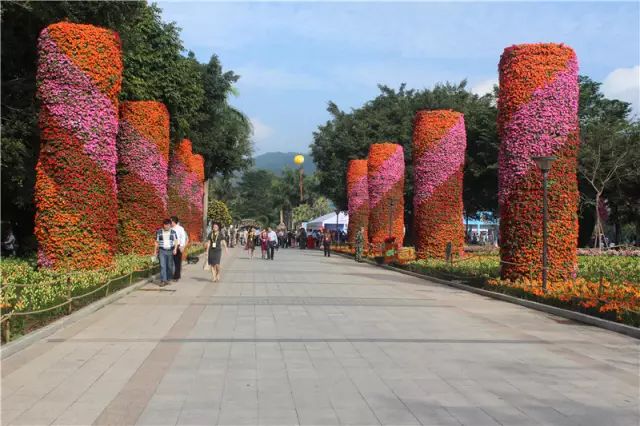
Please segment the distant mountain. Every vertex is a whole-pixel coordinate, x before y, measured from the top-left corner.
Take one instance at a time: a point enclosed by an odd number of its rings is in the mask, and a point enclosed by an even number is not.
[[[263,169],[271,171],[279,175],[285,167],[295,169],[297,168],[292,159],[299,153],[295,152],[268,152],[254,157],[254,169]],[[316,168],[310,153],[303,153],[305,158],[304,167],[305,174],[309,175],[315,173]]]

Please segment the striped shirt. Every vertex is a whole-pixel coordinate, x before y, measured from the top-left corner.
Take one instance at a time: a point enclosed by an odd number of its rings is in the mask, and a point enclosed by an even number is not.
[[[156,240],[160,248],[168,250],[173,249],[175,243],[178,239],[176,232],[172,229],[166,231],[162,228],[156,231]],[[169,234],[169,239],[165,238],[165,234]]]

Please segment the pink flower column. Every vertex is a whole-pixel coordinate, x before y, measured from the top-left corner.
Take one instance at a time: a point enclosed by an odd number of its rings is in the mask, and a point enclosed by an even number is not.
[[[368,187],[370,211],[369,216],[369,242],[378,245],[384,242],[386,238],[390,236],[395,237],[395,245],[402,246],[404,238],[404,176],[405,170],[403,149],[401,145],[390,143],[371,144],[368,157]],[[389,232],[391,227],[391,236]]]
[[[117,145],[119,157],[118,174],[118,198],[119,204],[118,249],[123,253],[149,254],[153,251],[154,231],[161,226],[161,220],[167,217],[167,193],[169,141],[169,114],[164,104],[153,101],[123,102],[120,109],[120,123]]]
[[[535,280],[542,273],[542,175],[532,158],[536,156],[553,156],[557,158],[550,171],[548,188],[549,198],[549,277],[553,280],[565,280],[575,275],[577,264],[577,218],[578,196],[576,169],[579,144],[578,105],[579,92],[577,59],[574,50],[561,44],[544,43],[519,45],[506,48],[500,60],[500,88],[498,126],[501,142],[499,157],[500,250],[503,263],[501,271],[502,278],[515,279],[532,276]]]
[[[348,241],[353,244],[357,233],[364,226],[364,241],[368,241],[369,198],[368,191],[368,180],[367,176],[368,170],[368,161],[365,159],[349,160],[347,171],[347,192],[349,217],[348,234]]]
[[[462,189],[466,142],[464,117],[461,113],[448,110],[439,110],[435,111],[419,111],[414,119],[413,147],[414,179],[414,212],[416,239],[415,244],[417,258],[422,259],[429,257],[442,258],[446,257],[446,246],[451,242],[452,254],[462,255],[464,247],[464,238]]]

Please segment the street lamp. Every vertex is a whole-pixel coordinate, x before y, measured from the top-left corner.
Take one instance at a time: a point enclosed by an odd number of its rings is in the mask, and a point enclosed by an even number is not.
[[[552,164],[556,159],[556,157],[550,156],[531,157],[534,162],[535,162],[542,172],[543,178],[543,246],[542,261],[543,265],[542,274],[542,285],[543,291],[546,291],[547,285],[548,261],[548,233],[547,229],[548,215],[548,198],[547,185],[549,170],[550,172]]]
[[[294,163],[299,166],[299,179],[300,199],[301,204],[303,201],[303,178],[304,172],[303,170],[304,156],[299,154],[294,157]]]

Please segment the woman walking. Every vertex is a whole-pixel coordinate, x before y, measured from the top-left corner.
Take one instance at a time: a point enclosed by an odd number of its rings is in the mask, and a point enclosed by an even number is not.
[[[268,234],[266,230],[267,229],[263,229],[260,235],[260,239],[261,249],[262,259],[265,259],[267,254],[268,246]]]
[[[208,254],[207,261],[212,273],[212,282],[218,282],[220,278],[222,248],[224,247],[226,253],[228,253],[227,245],[220,229],[220,225],[216,222],[213,222],[212,230],[209,235],[205,246]]]
[[[246,238],[246,250],[248,250],[250,257],[251,261],[252,260],[254,256],[255,244],[255,239],[256,237],[255,232],[252,227],[250,227]]]

